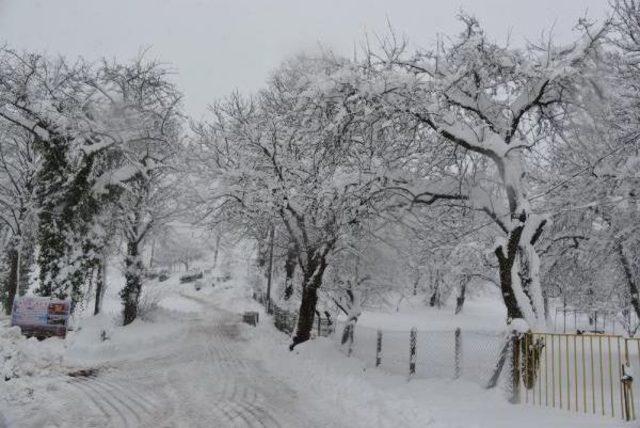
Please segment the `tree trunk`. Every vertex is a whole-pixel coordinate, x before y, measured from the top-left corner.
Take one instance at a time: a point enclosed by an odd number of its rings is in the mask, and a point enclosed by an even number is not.
[[[317,292],[322,283],[322,277],[327,265],[325,256],[318,255],[314,255],[308,264],[305,274],[301,303],[299,311],[297,328],[289,350],[293,350],[295,346],[309,340],[313,325],[318,297]]]
[[[440,300],[438,287],[437,284],[433,291],[429,300],[429,306],[431,307],[440,306]]]
[[[640,298],[637,284],[634,277],[632,267],[630,262],[627,256],[624,251],[623,242],[618,242],[617,249],[620,261],[624,271],[625,277],[629,291],[630,297],[630,302],[633,307],[639,320],[640,318]]]
[[[290,298],[293,293],[293,278],[297,264],[298,256],[297,252],[294,245],[289,245],[289,246],[285,263],[285,284],[284,299],[287,300]]]
[[[462,312],[466,296],[466,287],[468,282],[467,278],[463,278],[461,282],[460,290],[459,294],[456,299],[456,306],[455,313],[456,315]]]
[[[151,250],[151,253],[149,261],[149,268],[153,268],[154,267],[154,263],[156,244],[157,239],[153,239]]]
[[[125,260],[125,286],[121,292],[124,308],[123,325],[128,325],[136,319],[138,310],[138,306],[142,283],[141,275],[142,269],[142,264],[140,260],[139,253],[138,243],[134,238],[127,243],[127,256]]]
[[[506,248],[500,247],[494,251],[498,259],[499,268],[500,284],[503,300],[507,309],[507,318],[510,320],[524,318],[515,296],[512,285],[512,269],[515,262],[518,249],[518,242],[522,233],[522,226],[516,228],[510,233]]]
[[[270,232],[269,258],[267,277],[267,313],[271,315],[271,289],[272,285],[273,263],[273,258],[274,236],[274,228],[272,225]]]
[[[487,384],[486,388],[489,389],[493,388],[497,385],[509,352],[509,349],[512,342],[512,336],[508,334],[505,338],[501,351],[498,356],[498,359],[494,368],[492,375]]]
[[[440,288],[441,282],[441,273],[438,271],[436,271],[434,280],[434,284],[432,288],[432,292],[429,301],[429,307],[436,307],[441,308],[441,292]]]
[[[217,234],[216,237],[215,241],[214,258],[213,263],[213,267],[214,269],[217,265],[219,253],[220,241],[220,234]]]
[[[94,316],[100,313],[103,296],[106,289],[106,258],[103,254],[99,263],[98,270],[98,276],[96,284],[96,292],[95,299]]]
[[[5,284],[7,292],[6,296],[5,307],[5,312],[8,316],[11,314],[13,302],[18,290],[19,272],[19,254],[17,249],[13,248],[8,252],[9,264],[9,274]]]

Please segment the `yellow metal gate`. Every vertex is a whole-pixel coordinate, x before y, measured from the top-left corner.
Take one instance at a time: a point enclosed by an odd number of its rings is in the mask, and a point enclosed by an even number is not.
[[[577,412],[607,415],[628,420],[635,420],[635,408],[634,397],[640,396],[639,391],[634,391],[637,387],[632,381],[631,366],[640,367],[640,339],[627,339],[620,336],[608,335],[548,333],[527,333],[518,340],[520,351],[516,352],[521,380],[518,384],[520,400],[533,405],[545,406]]]

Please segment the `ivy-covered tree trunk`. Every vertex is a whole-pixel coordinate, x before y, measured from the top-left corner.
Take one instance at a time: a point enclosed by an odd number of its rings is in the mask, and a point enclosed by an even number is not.
[[[125,260],[125,286],[121,292],[121,296],[124,308],[123,315],[123,325],[128,325],[136,319],[138,314],[138,307],[142,284],[142,272],[143,268],[139,252],[139,242],[134,238],[127,241],[127,254]]]
[[[40,284],[36,292],[41,295],[62,298],[71,297],[75,303],[82,298],[82,288],[90,270],[97,266],[98,240],[93,231],[95,216],[99,212],[100,202],[92,191],[95,154],[83,155],[77,167],[70,164],[69,143],[65,137],[55,135],[48,141],[39,141],[36,146],[42,156],[43,161],[38,176],[37,196],[41,208],[39,213],[37,234],[39,277]]]
[[[285,262],[285,278],[284,295],[284,299],[287,300],[292,296],[293,292],[293,279],[298,261],[298,253],[296,250],[295,245],[290,244],[288,248],[287,255]]]
[[[298,317],[298,321],[296,330],[290,346],[290,351],[297,345],[310,339],[311,331],[312,331],[318,298],[317,292],[322,283],[322,277],[327,266],[326,255],[315,253],[309,261],[304,271],[304,278],[301,302]]]
[[[106,256],[102,255],[98,268],[98,272],[96,284],[95,304],[94,309],[94,315],[99,314],[101,310],[102,300],[104,293],[106,289]]]

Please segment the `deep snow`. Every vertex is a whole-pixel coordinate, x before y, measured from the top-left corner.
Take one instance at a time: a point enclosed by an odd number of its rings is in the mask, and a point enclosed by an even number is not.
[[[500,390],[488,392],[469,382],[426,379],[407,380],[406,376],[391,375],[339,352],[332,339],[319,338],[300,346],[293,352],[287,351],[288,337],[275,330],[259,305],[249,297],[250,292],[242,280],[196,291],[189,285],[182,285],[174,278],[162,286],[156,309],[127,327],[119,327],[114,312],[79,320],[77,329],[65,341],[54,338],[39,342],[22,338],[4,324],[0,329],[0,343],[4,352],[10,354],[9,363],[4,361],[3,370],[10,368],[17,375],[0,387],[0,423],[10,427],[157,426],[191,427],[195,426],[366,427],[563,427],[602,427],[629,426],[620,421],[590,416],[581,416],[553,410],[509,405]],[[242,324],[238,314],[248,309],[260,311],[260,325],[256,328]],[[98,369],[95,377],[69,377],[68,373],[82,369]]]

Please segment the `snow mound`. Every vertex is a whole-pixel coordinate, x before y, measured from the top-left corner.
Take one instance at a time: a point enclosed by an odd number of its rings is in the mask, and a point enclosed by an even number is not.
[[[39,341],[35,338],[27,338],[22,335],[19,327],[10,327],[0,330],[0,376],[4,381],[8,381],[19,378],[28,377],[38,374],[39,375],[59,371],[63,357],[64,351],[64,340],[57,338],[50,338],[43,341]]]

